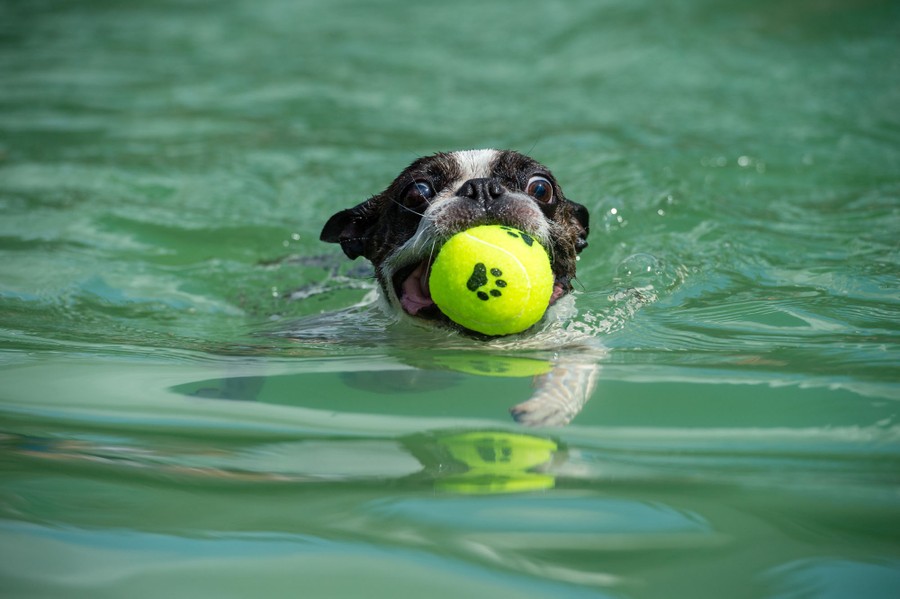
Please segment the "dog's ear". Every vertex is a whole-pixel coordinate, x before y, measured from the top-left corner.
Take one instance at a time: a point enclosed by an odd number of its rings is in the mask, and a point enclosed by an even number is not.
[[[570,221],[578,230],[578,235],[575,244],[576,253],[580,253],[588,244],[587,237],[589,233],[589,213],[585,206],[569,200],[571,207],[571,212]]]
[[[377,217],[378,211],[376,206],[378,197],[376,196],[352,208],[343,210],[333,215],[326,223],[320,235],[320,241],[340,244],[343,251],[351,260],[365,254],[366,243]]]

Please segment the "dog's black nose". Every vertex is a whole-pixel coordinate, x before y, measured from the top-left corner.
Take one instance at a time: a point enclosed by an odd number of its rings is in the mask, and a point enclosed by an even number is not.
[[[506,192],[506,191],[500,180],[496,178],[476,178],[470,180],[463,184],[457,192],[458,196],[484,202],[497,198]]]

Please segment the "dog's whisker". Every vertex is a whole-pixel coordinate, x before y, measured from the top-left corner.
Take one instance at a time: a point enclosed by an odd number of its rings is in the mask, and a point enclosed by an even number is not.
[[[430,252],[429,253],[428,264],[431,264],[433,261],[435,253],[435,249],[437,245],[437,241],[433,239],[431,246]]]
[[[424,217],[424,213],[421,213],[407,206],[400,202],[395,199],[391,198],[392,203],[396,204],[403,209],[412,213],[420,217]]]

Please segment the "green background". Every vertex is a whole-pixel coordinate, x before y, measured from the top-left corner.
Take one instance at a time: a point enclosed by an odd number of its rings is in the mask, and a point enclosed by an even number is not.
[[[8,597],[399,597],[896,597],[900,591],[900,427],[897,423],[900,247],[900,11],[896,2],[820,1],[301,1],[9,1],[0,4],[0,583]],[[590,244],[578,266],[576,310],[542,334],[560,345],[535,351],[514,343],[499,347],[399,323],[371,302],[372,271],[317,240],[327,217],[380,191],[412,159],[437,150],[511,147],[548,164],[570,196],[592,212]],[[506,410],[531,394],[531,378],[478,375],[507,368],[510,358],[545,360],[578,352],[564,344],[579,334],[599,344],[600,384],[582,413],[566,428],[529,430],[512,423]],[[450,451],[465,433],[485,434],[473,451],[499,468],[488,475]],[[538,473],[520,468],[532,436],[557,444]]]

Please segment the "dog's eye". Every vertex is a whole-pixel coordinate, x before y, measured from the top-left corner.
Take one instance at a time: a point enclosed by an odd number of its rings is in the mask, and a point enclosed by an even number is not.
[[[433,188],[429,182],[422,180],[415,181],[407,188],[406,195],[408,199],[415,201],[429,200],[434,197],[435,193]]]
[[[548,203],[552,201],[553,197],[553,186],[547,178],[540,176],[534,176],[529,179],[526,188],[526,193],[542,203]]]

